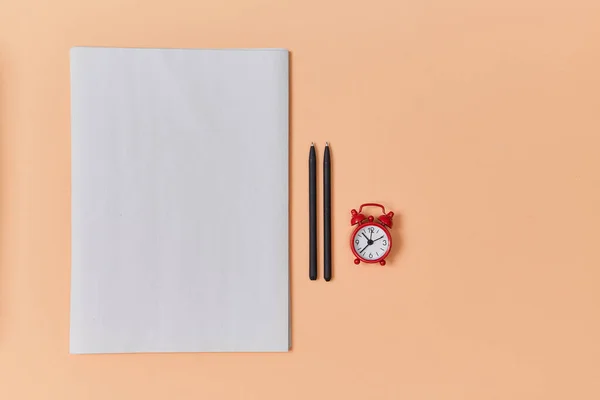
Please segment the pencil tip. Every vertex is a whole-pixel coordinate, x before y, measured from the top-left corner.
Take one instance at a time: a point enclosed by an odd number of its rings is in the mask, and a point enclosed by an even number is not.
[[[326,146],[328,146],[328,142],[326,142]]]
[[[311,146],[314,146],[314,142],[311,142]]]

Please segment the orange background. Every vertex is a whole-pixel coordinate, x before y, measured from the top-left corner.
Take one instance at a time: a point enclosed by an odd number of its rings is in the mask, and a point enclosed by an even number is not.
[[[4,399],[371,399],[600,399],[600,251],[598,247],[600,224],[600,4],[595,0],[413,0],[334,1],[330,0],[180,0],[160,1],[0,0],[0,396]],[[286,47],[292,51],[291,138],[291,243],[293,350],[287,354],[162,354],[79,356],[68,355],[70,251],[69,47],[76,45],[167,47]],[[309,142],[315,140],[322,155],[324,141],[330,141],[333,150],[334,282],[307,280],[307,158]],[[396,246],[390,267],[354,266],[348,245],[350,209],[368,201],[380,201],[401,215],[393,232]]]

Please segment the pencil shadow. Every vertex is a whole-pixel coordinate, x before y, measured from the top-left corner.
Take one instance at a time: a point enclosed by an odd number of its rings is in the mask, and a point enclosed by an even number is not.
[[[7,229],[9,229],[7,214],[8,214],[7,203],[6,199],[10,192],[7,185],[6,172],[6,164],[11,160],[10,153],[12,151],[8,136],[8,131],[6,127],[7,116],[5,111],[8,104],[6,84],[7,80],[7,72],[5,68],[5,64],[0,59],[0,176],[3,182],[2,189],[0,193],[0,219],[2,222],[0,229],[0,300],[0,334],[0,346],[2,342],[4,328],[8,325],[6,317],[10,288],[6,261],[9,250],[5,244],[8,237]]]
[[[330,239],[331,244],[330,248],[331,268],[331,277],[330,282],[334,280],[336,275],[335,260],[334,247],[335,239],[335,229],[333,229],[335,220],[333,217],[335,208],[334,203],[335,205],[335,190],[333,189],[335,185],[334,173],[335,157],[335,152],[332,148],[331,143],[329,143],[330,161],[329,167],[330,171],[330,216],[331,220]]]
[[[292,331],[293,325],[293,272],[293,245],[292,247],[294,229],[292,218],[291,218],[293,206],[292,194],[290,182],[292,181],[292,175],[290,166],[292,165],[293,152],[291,150],[291,146],[293,134],[293,106],[293,81],[292,77],[293,63],[293,52],[289,50],[288,57],[288,200],[288,251],[288,278],[289,282],[288,293],[288,305],[289,309],[288,313],[289,347],[290,353],[293,349],[292,340],[293,335]]]

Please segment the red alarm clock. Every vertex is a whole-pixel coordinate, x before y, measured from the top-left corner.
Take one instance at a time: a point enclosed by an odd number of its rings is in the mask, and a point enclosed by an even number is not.
[[[367,263],[378,263],[382,265],[386,264],[385,258],[389,255],[392,245],[392,238],[388,228],[392,227],[393,212],[386,213],[385,209],[381,204],[373,203],[365,203],[360,206],[358,213],[354,208],[352,211],[351,225],[357,225],[350,239],[350,246],[355,258],[354,263],[358,265],[361,261]],[[363,207],[379,207],[384,212],[376,219],[372,216],[365,216],[362,212]]]

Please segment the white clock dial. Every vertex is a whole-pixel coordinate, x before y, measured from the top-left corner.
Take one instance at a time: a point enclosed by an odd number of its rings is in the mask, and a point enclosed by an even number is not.
[[[362,259],[370,261],[375,261],[379,260],[385,256],[389,250],[390,246],[390,239],[386,231],[377,225],[368,225],[368,224],[357,231],[353,239],[353,245],[356,252]]]

